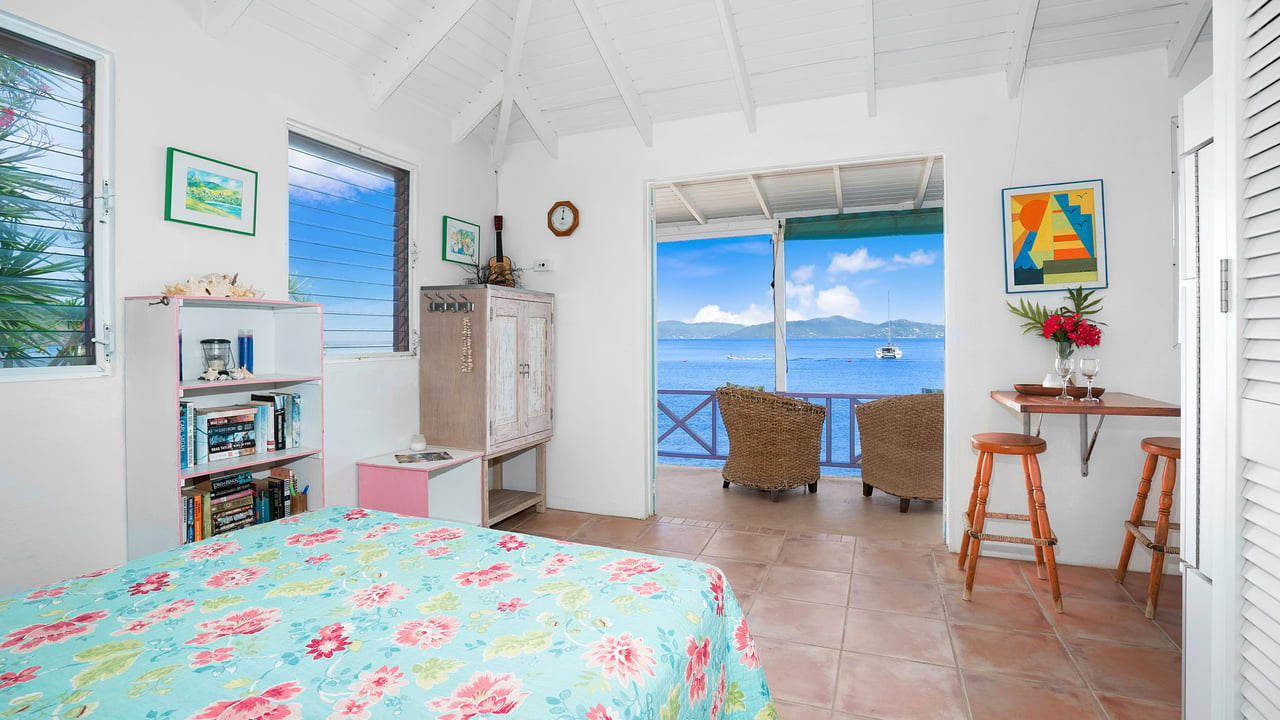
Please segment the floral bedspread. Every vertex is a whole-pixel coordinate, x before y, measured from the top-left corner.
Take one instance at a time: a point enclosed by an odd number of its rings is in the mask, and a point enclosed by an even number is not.
[[[331,507],[205,540],[0,601],[0,716],[168,720],[363,720],[387,717],[435,719],[545,718],[585,720],[773,719],[777,716],[742,611],[719,570],[704,564],[368,510]]]

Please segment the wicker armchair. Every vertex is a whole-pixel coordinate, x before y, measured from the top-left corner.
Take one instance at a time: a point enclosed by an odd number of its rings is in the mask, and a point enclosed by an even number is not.
[[[820,470],[821,435],[826,415],[825,408],[806,402],[766,392],[734,387],[721,387],[716,390],[720,411],[729,439],[729,453],[723,468],[724,488],[728,488],[731,482],[768,491],[773,501],[778,501],[778,491],[806,485],[809,491],[816,493]]]
[[[943,393],[931,393],[896,396],[858,405],[855,410],[862,451],[861,458],[863,494],[869,497],[875,487],[900,498],[900,512],[907,513],[910,499],[941,500],[943,496],[944,460]]]

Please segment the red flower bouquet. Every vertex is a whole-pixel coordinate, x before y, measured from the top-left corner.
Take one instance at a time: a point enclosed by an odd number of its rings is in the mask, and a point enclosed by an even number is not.
[[[1059,357],[1069,357],[1077,347],[1091,347],[1099,345],[1101,337],[1100,323],[1089,320],[1086,316],[1096,314],[1100,309],[1101,300],[1092,299],[1095,291],[1084,292],[1081,286],[1068,292],[1068,299],[1071,304],[1052,311],[1038,304],[1021,300],[1017,306],[1007,302],[1010,312],[1026,320],[1022,325],[1024,333],[1037,332],[1043,337],[1056,343]]]

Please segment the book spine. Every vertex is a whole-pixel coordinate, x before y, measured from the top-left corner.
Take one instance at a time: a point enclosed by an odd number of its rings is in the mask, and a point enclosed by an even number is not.
[[[208,454],[208,460],[211,461],[227,459],[250,455],[254,453],[254,448],[250,446],[251,447],[235,448],[220,452]]]
[[[216,495],[222,493],[241,489],[252,482],[252,477],[251,473],[241,472],[212,478],[209,482],[209,490]]]
[[[256,414],[254,431],[257,442],[257,452],[262,453],[268,452],[274,449],[274,444],[267,430],[270,424],[270,408],[264,404],[256,405],[257,410]]]
[[[246,497],[252,496],[253,492],[252,488],[248,486],[239,486],[231,492],[215,493],[211,499],[215,508],[221,504]]]
[[[179,442],[180,468],[184,469],[190,466],[190,450],[187,440],[187,425],[190,421],[188,410],[189,403],[185,402],[179,402]]]
[[[225,513],[237,510],[252,505],[254,497],[251,493],[244,496],[214,504],[212,510],[213,514]]]
[[[189,468],[195,464],[196,460],[195,405],[191,402],[187,400],[187,418],[186,431],[187,435],[188,459],[187,467]]]
[[[302,445],[302,418],[301,413],[302,401],[302,397],[300,393],[293,393],[291,396],[291,427],[292,447],[298,447]]]
[[[193,538],[195,542],[204,539],[202,518],[203,518],[204,495],[197,493],[192,498],[193,507],[192,514]]]
[[[185,542],[190,543],[193,539],[193,514],[192,510],[193,500],[190,496],[183,496],[183,518],[185,537]]]
[[[254,524],[252,517],[248,517],[233,523],[216,528],[213,535],[217,535],[250,526]]]
[[[209,462],[208,451],[208,417],[197,413],[195,420],[195,464],[200,464]]]
[[[280,393],[283,400],[283,433],[285,440],[285,447],[294,449],[295,445],[293,438],[293,417],[292,413],[293,399],[292,394],[286,393]]]
[[[209,494],[202,492],[201,496],[204,500],[201,519],[202,523],[202,533],[204,538],[208,538],[212,536],[211,504],[211,498]]]

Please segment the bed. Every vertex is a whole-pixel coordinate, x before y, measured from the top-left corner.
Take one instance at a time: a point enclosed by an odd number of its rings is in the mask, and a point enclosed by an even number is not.
[[[386,717],[464,720],[507,717],[605,720],[776,719],[767,684],[737,600],[722,574],[710,565],[357,508],[330,507],[212,538],[0,600],[0,715],[215,720],[363,720]]]

